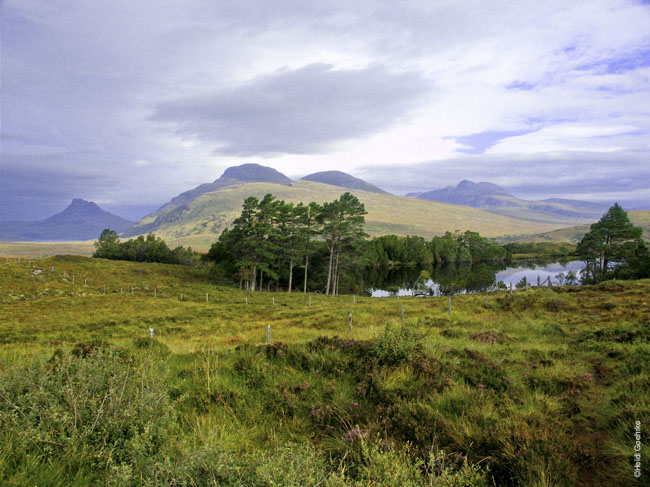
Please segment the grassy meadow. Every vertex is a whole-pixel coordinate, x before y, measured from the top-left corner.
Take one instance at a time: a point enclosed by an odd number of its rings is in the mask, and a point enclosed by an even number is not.
[[[611,282],[589,287],[544,288],[452,297],[450,317],[447,298],[378,298],[246,291],[209,283],[207,269],[157,264],[144,264],[67,256],[0,264],[0,485],[75,485],[436,486],[539,486],[646,485],[647,459],[641,479],[633,478],[634,422],[640,421],[644,439],[650,432],[650,281]],[[271,324],[272,344],[267,344],[267,324]]]

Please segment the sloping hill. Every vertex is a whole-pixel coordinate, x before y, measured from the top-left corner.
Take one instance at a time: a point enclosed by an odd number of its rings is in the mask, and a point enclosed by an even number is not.
[[[518,198],[510,194],[504,189],[494,184],[485,182],[477,183],[463,179],[458,185],[421,193],[410,193],[409,196],[436,201],[470,206],[487,210],[493,213],[519,218],[543,222],[556,222],[568,225],[573,225],[597,219],[607,210],[607,206],[594,203],[567,199],[554,198],[538,201],[529,201]]]
[[[366,220],[366,231],[372,235],[388,234],[432,236],[442,234],[446,231],[473,230],[487,236],[518,235],[536,233],[558,228],[558,224],[529,221],[497,215],[475,208],[356,190],[349,190],[364,203],[367,211]],[[240,213],[243,200],[251,195],[261,198],[269,192],[280,199],[294,203],[316,201],[321,203],[338,198],[346,190],[339,187],[315,182],[299,180],[292,187],[270,183],[253,183],[232,185],[201,195],[181,208],[171,211],[172,215],[160,215],[160,224],[155,232],[172,245],[189,245],[198,250],[206,250],[218,237],[224,228],[229,225]]]
[[[103,210],[93,202],[80,199],[73,199],[70,205],[63,211],[44,220],[31,222],[10,222],[0,223],[0,240],[11,241],[68,241],[97,239],[104,229],[111,228],[118,232],[123,231],[132,226],[133,222]]]
[[[190,208],[186,205],[203,194],[219,190],[226,187],[238,184],[256,182],[262,182],[288,186],[292,186],[292,180],[275,169],[257,164],[244,164],[226,169],[220,178],[211,183],[202,184],[195,188],[180,194],[164,205],[154,213],[145,217],[139,221],[131,228],[124,232],[124,236],[132,236],[156,231],[165,224],[174,223]]]
[[[350,189],[354,189],[383,194],[389,194],[389,193],[361,179],[352,176],[346,173],[339,171],[324,171],[311,174],[300,179],[302,180],[311,181]]]
[[[548,232],[526,236],[517,239],[517,241],[527,242],[540,241],[567,242],[578,243],[582,238],[590,229],[590,223],[584,225],[574,226],[563,228]],[[650,243],[650,210],[638,210],[628,212],[629,219],[634,225],[643,228],[643,238]]]

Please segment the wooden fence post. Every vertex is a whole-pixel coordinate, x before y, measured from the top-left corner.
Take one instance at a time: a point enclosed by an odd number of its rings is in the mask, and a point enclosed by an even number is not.
[[[353,295],[353,304],[356,304],[356,295]]]
[[[180,301],[183,301],[183,293],[180,293]]]
[[[537,287],[540,287],[541,285],[541,279],[540,275],[537,275]]]
[[[155,338],[154,337],[154,329],[151,325],[149,328],[149,334],[151,339]]]
[[[404,322],[404,305],[401,305],[401,321]]]
[[[155,288],[154,291],[154,297],[157,297],[157,288]]]
[[[452,317],[452,304],[451,296],[449,296],[448,299],[448,310],[449,318],[451,321]]]
[[[509,286],[510,290],[510,295],[512,296],[513,289],[512,288],[512,283],[511,281]]]
[[[266,328],[266,333],[267,343],[272,343],[271,329],[271,325],[267,323]]]
[[[348,323],[349,331],[352,331],[352,314],[353,313],[349,312],[348,317]]]
[[[209,302],[209,296],[207,292],[206,295],[206,302]]]

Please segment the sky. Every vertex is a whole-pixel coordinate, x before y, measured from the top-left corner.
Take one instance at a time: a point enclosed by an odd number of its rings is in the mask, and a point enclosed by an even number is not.
[[[609,203],[618,201],[630,208],[650,208],[650,2],[633,0],[463,1],[459,0],[357,1],[147,0],[0,0],[0,111],[0,220],[39,220],[64,209],[72,198],[86,198],[121,216],[137,221],[181,192],[218,178],[227,167],[252,162],[268,165],[294,178],[322,170],[343,170],[396,194],[435,189],[467,180],[492,182],[525,199],[564,197]]]

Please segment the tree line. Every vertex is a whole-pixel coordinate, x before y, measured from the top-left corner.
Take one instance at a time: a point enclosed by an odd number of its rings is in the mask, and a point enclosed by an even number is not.
[[[442,236],[435,237],[428,241],[422,237],[414,236],[401,237],[394,235],[376,237],[369,241],[365,250],[364,262],[369,266],[386,265],[415,265],[419,266],[432,265],[445,265],[455,263],[489,261],[499,261],[508,259],[511,255],[506,248],[471,231],[453,233],[447,232]]]
[[[191,265],[199,260],[198,254],[191,249],[179,246],[171,250],[162,239],[150,233],[146,237],[142,236],[122,242],[115,231],[106,228],[94,244],[95,251],[92,257],[140,262],[154,262],[172,264]]]

